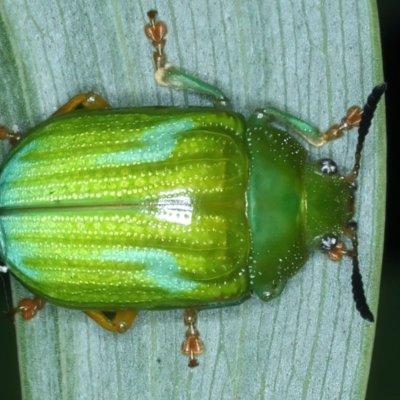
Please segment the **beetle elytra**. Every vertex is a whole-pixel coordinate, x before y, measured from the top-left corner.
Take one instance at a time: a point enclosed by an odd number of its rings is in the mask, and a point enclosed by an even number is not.
[[[341,121],[323,133],[311,125],[272,107],[255,110],[248,120],[229,109],[229,101],[222,91],[167,64],[164,52],[166,24],[156,21],[156,12],[150,10],[145,32],[155,48],[156,82],[171,88],[191,89],[214,97],[214,108],[151,107],[113,110],[102,97],[92,92],[75,96],[50,118],[34,128],[22,139],[2,128],[3,137],[17,142],[4,164],[0,174],[0,238],[2,260],[11,273],[37,296],[32,300],[23,299],[14,311],[30,319],[46,301],[62,306],[81,310],[105,328],[114,332],[125,332],[132,324],[139,310],[184,308],[187,331],[182,350],[189,358],[189,366],[197,366],[196,356],[204,351],[196,326],[198,309],[239,304],[254,292],[263,300],[269,300],[281,294],[287,280],[302,268],[312,249],[320,248],[334,261],[345,255],[353,259],[353,289],[356,306],[363,318],[372,321],[373,317],[366,302],[358,266],[357,237],[352,220],[354,213],[354,185],[358,174],[362,145],[377,104],[385,89],[385,84],[375,87],[363,110],[352,106]],[[333,161],[326,159],[308,163],[306,149],[286,131],[293,131],[316,147],[338,138],[346,131],[360,125],[354,169],[346,176],[340,176]],[[105,316],[105,310],[117,313],[111,321]],[[342,239],[345,235],[353,247],[347,249]],[[285,130],[275,127],[277,121]]]

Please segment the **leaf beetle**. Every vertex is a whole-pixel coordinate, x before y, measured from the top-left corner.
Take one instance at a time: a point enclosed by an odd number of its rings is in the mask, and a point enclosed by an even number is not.
[[[198,365],[197,356],[203,352],[203,344],[196,326],[198,309],[240,304],[253,292],[265,302],[281,294],[287,280],[302,268],[312,249],[319,248],[331,259],[337,261],[344,255],[351,257],[353,264],[352,284],[356,306],[363,318],[373,322],[373,316],[365,299],[358,262],[358,245],[354,215],[355,184],[359,169],[362,146],[378,102],[385,89],[384,83],[374,88],[364,108],[350,107],[342,121],[322,133],[312,125],[272,107],[255,110],[248,120],[229,109],[229,101],[222,91],[167,64],[164,52],[166,25],[156,20],[156,12],[151,10],[145,32],[155,49],[153,56],[157,83],[171,88],[188,89],[213,96],[214,108],[151,107],[113,110],[102,97],[93,92],[76,95],[50,118],[31,130],[22,140],[2,126],[0,134],[16,144],[3,165],[0,175],[0,249],[4,272],[8,270],[35,295],[35,299],[23,299],[14,310],[27,319],[32,318],[46,301],[62,306],[81,310],[109,331],[122,333],[129,329],[140,309],[185,308],[184,322],[188,329],[182,347],[191,367]],[[343,135],[344,131],[360,126],[354,167],[347,176],[339,176],[335,162],[328,159],[308,163],[306,149],[286,131],[293,131],[313,145],[320,146]],[[351,243],[351,248],[346,247],[343,236]],[[110,320],[106,311],[116,312]]]

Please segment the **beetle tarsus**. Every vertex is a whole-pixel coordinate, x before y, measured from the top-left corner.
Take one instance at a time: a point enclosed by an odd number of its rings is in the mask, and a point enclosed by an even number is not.
[[[330,127],[322,136],[325,142],[335,140],[343,136],[345,130],[349,130],[355,127],[358,127],[361,120],[361,116],[362,112],[360,108],[356,106],[353,106],[348,109],[345,117],[341,120],[340,124],[336,124]]]
[[[214,105],[216,108],[223,109],[229,108],[230,104],[229,100],[220,89],[182,71],[175,68],[170,64],[166,62],[166,57],[164,50],[166,40],[164,39],[167,33],[167,29],[166,24],[160,21],[156,21],[157,11],[152,10],[147,13],[150,21],[144,28],[145,34],[152,42],[153,47],[157,50],[153,54],[153,59],[156,70],[155,77],[158,84],[171,88],[187,90],[193,90],[198,93],[210,95],[214,97]]]
[[[9,312],[10,319],[14,319],[15,314],[19,313],[25,320],[31,319],[36,316],[38,311],[44,307],[45,301],[37,297],[33,298],[26,298],[19,301],[18,306]]]
[[[189,327],[186,332],[186,338],[182,345],[182,352],[189,357],[189,361],[188,366],[192,368],[198,366],[199,364],[196,358],[197,355],[202,354],[204,350],[204,346],[203,341],[199,338],[200,334],[196,327],[197,317],[197,311],[194,309],[186,309],[184,317],[184,324]]]
[[[166,65],[166,57],[163,51],[165,46],[166,41],[164,38],[167,33],[167,28],[164,22],[158,21],[156,22],[157,11],[151,9],[147,14],[151,22],[145,26],[144,30],[146,35],[152,42],[153,47],[157,50],[153,54],[153,59],[156,70],[164,68]]]

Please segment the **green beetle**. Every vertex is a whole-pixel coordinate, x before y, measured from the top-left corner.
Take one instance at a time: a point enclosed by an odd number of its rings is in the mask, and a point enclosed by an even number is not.
[[[357,308],[364,319],[373,320],[363,292],[357,257],[357,236],[351,221],[354,214],[354,185],[357,177],[362,144],[376,106],[385,89],[385,84],[375,88],[365,108],[351,107],[341,122],[322,134],[311,125],[271,107],[257,110],[247,121],[241,115],[228,110],[229,101],[219,89],[167,65],[164,53],[166,25],[156,21],[156,11],[150,11],[145,33],[153,41],[157,82],[170,87],[194,90],[211,95],[215,98],[214,108],[151,107],[128,109],[111,109],[106,101],[94,93],[78,94],[50,118],[33,129],[21,140],[2,127],[2,136],[18,142],[9,155],[0,172],[0,252],[5,268],[37,296],[34,300],[23,299],[14,312],[20,311],[23,317],[32,318],[45,300],[61,306],[82,310],[108,330],[123,333],[131,326],[139,309],[162,309],[185,308],[186,339],[181,347],[189,359],[189,366],[197,365],[196,355],[204,350],[196,326],[196,309],[239,304],[254,292],[263,300],[269,300],[280,294],[287,280],[301,269],[313,248],[321,248],[332,260],[339,260],[343,254],[353,258],[353,290]],[[274,123],[296,132],[313,145],[319,146],[342,135],[344,131],[359,125],[361,120],[355,166],[348,176],[340,176],[333,161],[326,159],[307,163],[307,151],[289,133],[276,127]],[[339,238],[343,234],[350,239],[353,248],[348,250]],[[103,311],[116,312],[112,320]]]

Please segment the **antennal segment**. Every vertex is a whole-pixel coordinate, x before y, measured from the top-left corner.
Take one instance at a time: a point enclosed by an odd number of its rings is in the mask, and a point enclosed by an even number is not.
[[[354,166],[351,172],[345,177],[345,181],[349,183],[349,184],[353,184],[357,178],[359,172],[361,155],[365,138],[369,131],[370,126],[373,118],[374,113],[379,102],[386,89],[387,85],[385,82],[381,84],[376,86],[368,97],[367,102],[363,108],[361,120],[359,125],[358,134],[358,141],[355,154],[355,161]]]
[[[362,278],[359,267],[358,252],[358,241],[357,232],[348,229],[343,233],[348,236],[351,240],[353,248],[352,251],[347,253],[352,259],[353,268],[351,276],[353,297],[356,307],[360,314],[362,318],[370,322],[374,322],[374,317],[370,309],[366,299],[363,285]]]

